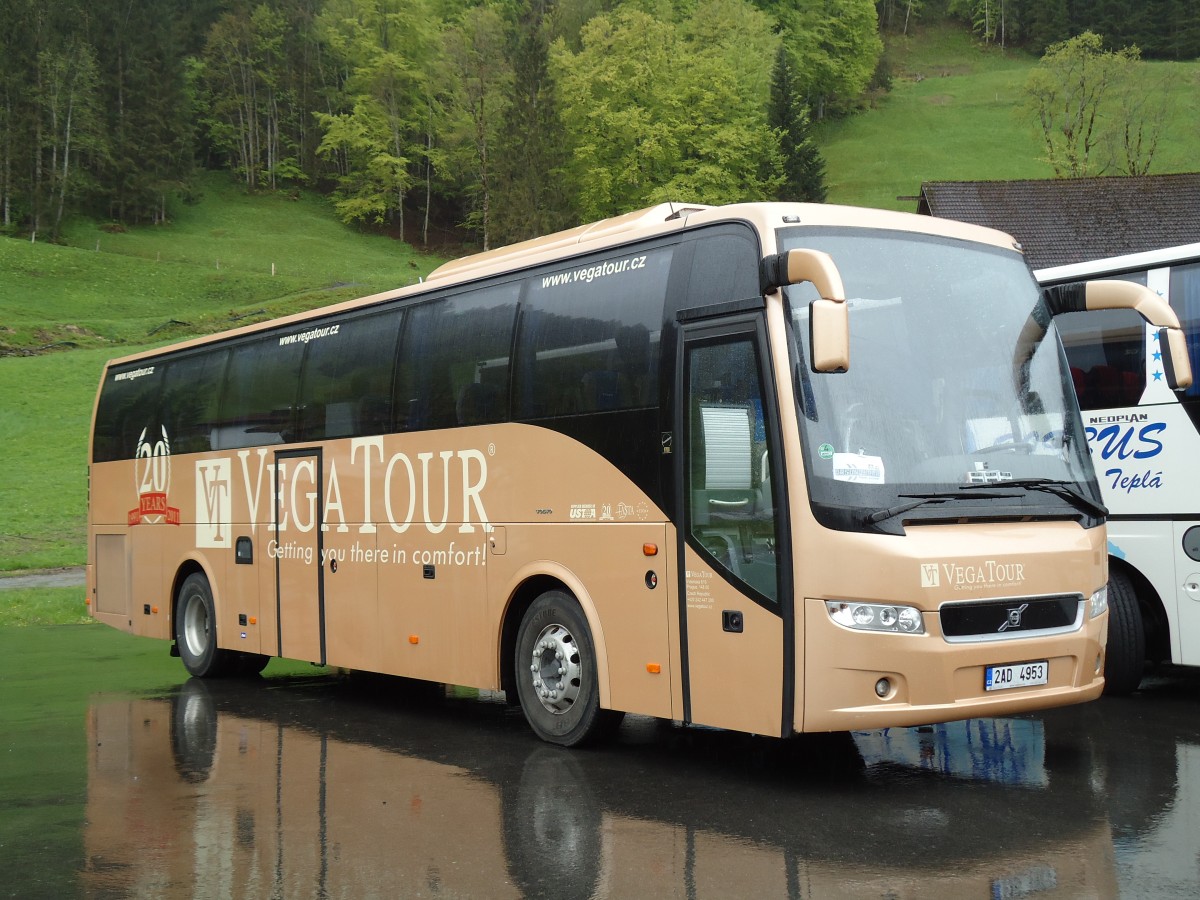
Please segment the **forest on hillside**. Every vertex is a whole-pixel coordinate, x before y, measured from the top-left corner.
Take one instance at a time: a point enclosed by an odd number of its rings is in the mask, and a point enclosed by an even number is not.
[[[867,90],[887,87],[884,39],[932,19],[957,18],[984,42],[1039,51],[1085,31],[1097,32],[1111,47],[1138,46],[1143,58],[1190,59],[1200,55],[1200,8],[1182,0],[321,0],[5,0],[0,5],[0,231],[57,241],[67,217],[83,213],[119,226],[167,220],[172,199],[191,197],[196,169],[224,170],[251,191],[294,191],[304,186],[328,194],[344,221],[387,229],[413,244],[427,241],[431,226],[459,228],[487,248],[669,199],[717,203],[748,199],[824,199],[823,162],[809,131],[814,120],[852,114]]]

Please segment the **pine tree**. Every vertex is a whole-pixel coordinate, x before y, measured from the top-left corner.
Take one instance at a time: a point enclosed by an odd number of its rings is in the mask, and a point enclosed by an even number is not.
[[[121,5],[98,4],[91,18],[91,39],[96,48],[109,152],[96,167],[99,194],[108,207],[103,211],[121,222],[164,221],[167,194],[183,187],[191,173],[194,149],[191,106],[186,92],[183,48],[185,40],[175,15],[164,15],[162,0],[136,0]]]
[[[497,140],[496,202],[493,222],[497,244],[509,243],[553,232],[573,223],[572,213],[563,173],[567,163],[567,143],[557,104],[554,85],[548,74],[549,45],[545,20],[551,11],[553,0],[522,0],[512,23],[509,54],[513,67],[507,113]]]
[[[797,201],[824,202],[827,192],[824,177],[824,161],[811,136],[810,116],[796,88],[791,59],[786,47],[781,46],[777,53],[772,75],[770,103],[768,113],[768,125],[778,134],[780,155],[782,159],[783,180],[775,199]]]

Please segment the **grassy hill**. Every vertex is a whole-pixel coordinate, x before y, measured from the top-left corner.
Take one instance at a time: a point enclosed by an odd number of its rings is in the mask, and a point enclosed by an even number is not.
[[[999,180],[1053,177],[1033,121],[1020,111],[1022,87],[1036,59],[1027,53],[980,46],[969,32],[946,23],[919,28],[912,36],[891,38],[888,51],[893,73],[892,89],[863,114],[822,125],[815,136],[827,164],[828,202],[915,211],[914,197],[925,180]],[[1142,77],[1147,86],[1164,84],[1169,94],[1168,120],[1152,169],[1153,175],[1200,169],[1200,128],[1197,124],[1200,63],[1146,63]]]
[[[418,281],[443,259],[414,252],[410,246],[383,236],[358,234],[338,221],[328,203],[319,197],[248,196],[220,174],[204,177],[200,201],[177,207],[171,225],[114,231],[92,222],[76,222],[67,231],[69,247],[0,238],[0,427],[6,464],[0,470],[0,571],[79,564],[85,559],[86,451],[91,412],[103,363],[110,357]]]
[[[184,334],[204,333],[388,288],[414,283],[439,261],[416,253],[408,245],[383,236],[360,234],[340,223],[325,199],[309,194],[292,200],[280,195],[248,196],[225,177],[214,173],[201,178],[203,197],[193,204],[179,204],[171,225],[119,229],[89,221],[74,222],[67,230],[68,247],[14,240],[0,240],[0,352],[63,344],[86,347],[173,340]]]

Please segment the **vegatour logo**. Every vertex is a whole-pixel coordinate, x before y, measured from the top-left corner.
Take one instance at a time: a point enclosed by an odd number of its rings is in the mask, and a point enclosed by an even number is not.
[[[967,590],[1018,585],[1025,581],[1024,563],[986,560],[967,564],[955,562],[920,563],[920,582],[922,588],[936,588],[944,585],[956,590]],[[1020,614],[1018,610],[1017,617],[1019,622]]]
[[[196,547],[230,548],[234,510],[250,522],[267,522],[276,532],[349,531],[353,522],[359,534],[376,534],[384,525],[390,534],[403,534],[416,524],[432,535],[441,534],[459,510],[457,534],[491,531],[483,500],[488,475],[488,458],[496,452],[492,444],[485,452],[471,448],[416,453],[415,459],[402,452],[385,456],[383,437],[352,438],[348,462],[362,493],[344,495],[336,455],[323,468],[312,458],[276,459],[266,447],[236,450],[236,458],[220,457],[195,461]],[[596,518],[595,504],[573,506],[572,517]]]
[[[128,512],[128,526],[144,524],[180,524],[180,510],[167,504],[171,477],[170,443],[165,427],[160,427],[161,439],[150,435],[148,426],[140,434],[135,455],[135,489],[138,496],[138,506]]]

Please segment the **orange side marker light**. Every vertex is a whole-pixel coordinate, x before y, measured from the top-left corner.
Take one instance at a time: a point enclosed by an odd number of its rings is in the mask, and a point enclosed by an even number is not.
[[[651,674],[661,674],[661,665],[657,663],[651,663],[647,663],[646,668],[647,672]]]
[[[643,554],[648,557],[652,557],[658,555],[658,546],[654,543],[647,542],[643,544]]]
[[[413,645],[419,644],[420,640],[419,635],[414,634],[410,634],[408,638],[409,643]]]

